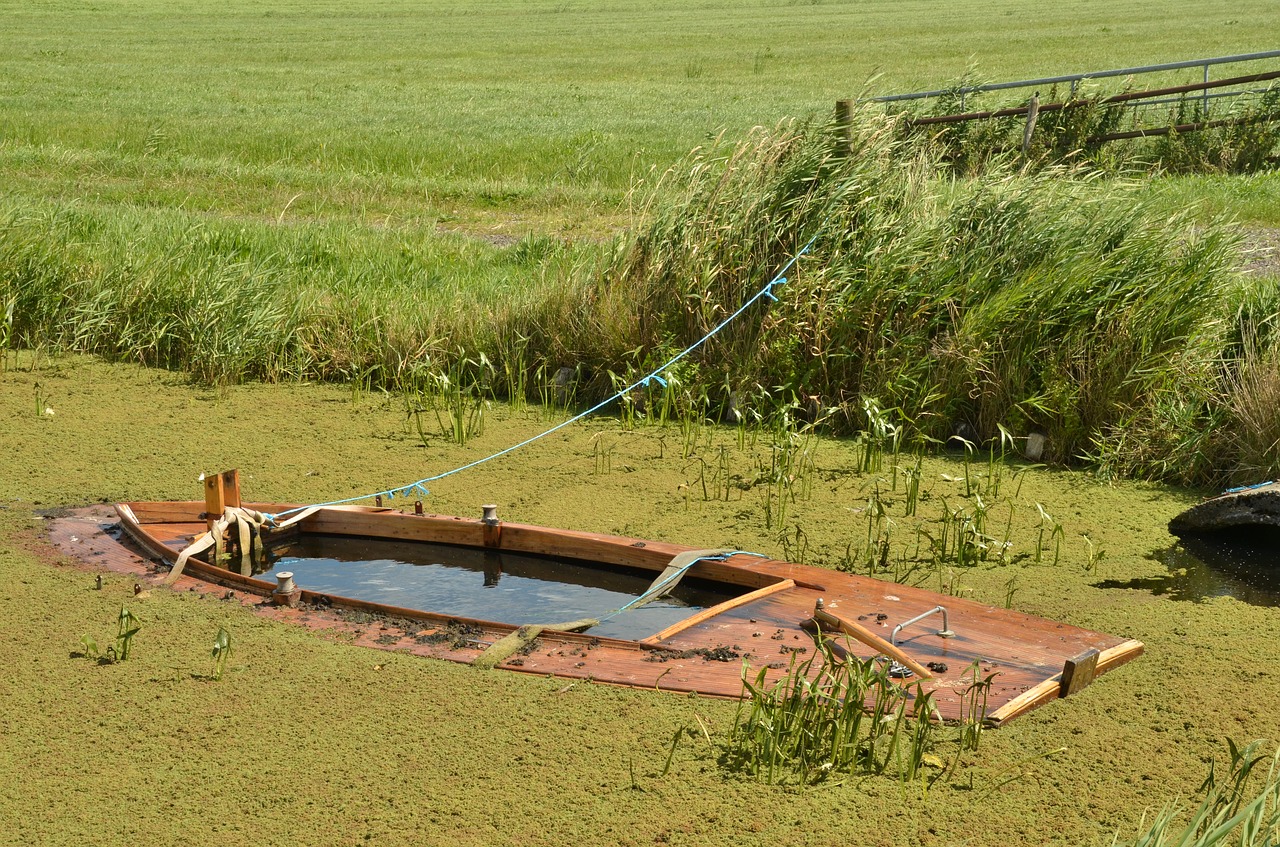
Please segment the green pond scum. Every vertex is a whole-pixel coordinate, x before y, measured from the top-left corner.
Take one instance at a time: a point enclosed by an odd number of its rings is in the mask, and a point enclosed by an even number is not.
[[[262,617],[216,597],[156,589],[135,597],[132,581],[110,573],[97,591],[92,563],[67,562],[40,538],[47,515],[69,506],[124,499],[198,498],[200,473],[238,466],[248,499],[307,502],[357,495],[445,470],[540,432],[562,413],[491,405],[483,432],[460,446],[441,431],[422,439],[397,396],[306,384],[248,385],[209,391],[171,373],[82,357],[54,357],[11,352],[0,387],[0,768],[1,844],[769,844],[1106,844],[1135,837],[1140,822],[1177,798],[1192,807],[1211,760],[1226,768],[1224,739],[1269,738],[1280,719],[1280,673],[1272,660],[1280,629],[1275,610],[1221,597],[1186,603],[1148,589],[1168,577],[1166,521],[1198,497],[1193,492],[1021,466],[1020,461],[942,455],[896,459],[914,472],[862,471],[867,449],[854,441],[812,438],[802,480],[784,489],[767,478],[774,437],[703,425],[686,456],[679,425],[622,427],[617,418],[593,418],[500,460],[434,484],[428,510],[469,516],[491,501],[508,520],[752,550],[829,567],[868,568],[855,554],[889,530],[887,570],[909,581],[1146,642],[1147,653],[1084,690],[983,735],[979,750],[963,750],[955,727],[937,728],[937,755],[955,770],[925,791],[923,779],[855,775],[809,787],[767,785],[721,765],[720,746],[733,725],[736,704],[470,668],[363,648]],[[938,558],[919,533],[939,535],[944,513],[973,512],[983,496],[986,535],[1001,539],[968,565]],[[128,662],[85,662],[81,638],[111,632],[124,605],[137,620]],[[235,651],[210,675],[210,632],[234,633]],[[732,485],[701,491],[698,456],[734,475]],[[766,507],[785,500],[785,525],[766,527]],[[917,480],[913,518],[905,515],[907,478]],[[1056,555],[1042,513],[1062,527]]]

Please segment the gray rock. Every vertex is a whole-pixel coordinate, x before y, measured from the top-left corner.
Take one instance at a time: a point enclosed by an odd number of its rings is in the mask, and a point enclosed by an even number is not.
[[[1238,490],[1230,491],[1191,507],[1171,520],[1169,524],[1169,531],[1176,535],[1247,526],[1280,526],[1280,483],[1274,481]]]
[[[566,366],[558,369],[553,379],[554,399],[557,404],[563,406],[568,404],[575,375],[575,369]]]

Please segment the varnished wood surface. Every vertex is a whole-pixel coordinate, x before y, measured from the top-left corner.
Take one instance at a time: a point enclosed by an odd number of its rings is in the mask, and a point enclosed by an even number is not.
[[[675,623],[653,635],[639,640],[644,643],[657,644],[682,631],[702,623],[731,609],[752,603],[766,596],[795,588],[795,582],[790,579],[785,579],[754,590],[698,612],[681,621]]]
[[[898,647],[922,664],[935,663],[925,687],[933,692],[943,718],[958,719],[962,713],[961,693],[972,682],[975,667],[980,678],[994,674],[986,714],[996,725],[1056,698],[1064,663],[1092,649],[1101,653],[1095,672],[1099,675],[1142,653],[1141,643],[917,588],[829,570],[741,555],[724,562],[698,562],[689,575],[731,583],[750,591],[766,589],[753,599],[665,634],[661,644],[621,641],[582,634],[544,632],[529,651],[498,665],[504,669],[624,685],[726,697],[740,696],[743,670],[753,674],[763,667],[773,679],[782,676],[794,657],[803,658],[815,648],[803,626],[821,597],[828,609],[888,640],[894,626],[938,605],[947,606],[953,638],[940,638],[941,617],[933,616],[899,633]],[[304,600],[399,618],[391,628],[357,642],[466,663],[515,627],[498,622],[472,621],[306,593]],[[502,550],[585,559],[661,571],[673,556],[690,549],[680,545],[504,523],[499,537]],[[301,530],[482,546],[485,526],[477,519],[412,515],[385,508],[322,510],[301,522]],[[118,511],[148,555],[173,559],[190,540],[204,531],[203,503],[126,503]],[[147,564],[102,529],[89,533],[82,521],[102,519],[101,514],[55,522],[54,540],[94,564],[138,573]],[[268,594],[274,584],[193,561],[177,588],[184,590],[199,584],[194,577],[260,596]],[[352,628],[337,610],[290,610],[263,604],[262,612],[317,628]],[[876,651],[852,638],[842,644],[849,654],[867,659]],[[277,504],[246,504],[261,511],[278,512],[288,507]],[[795,580],[784,590],[768,590],[784,580]],[[387,632],[401,632],[394,644]]]

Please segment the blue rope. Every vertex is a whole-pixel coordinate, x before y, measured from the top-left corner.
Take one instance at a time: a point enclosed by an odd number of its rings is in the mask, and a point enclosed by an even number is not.
[[[639,387],[651,385],[655,381],[665,387],[667,383],[661,374],[699,348],[758,301],[766,297],[775,302],[779,299],[772,290],[788,282],[785,274],[800,258],[808,252],[817,239],[816,233],[803,248],[794,254],[769,282],[735,311],[700,339],[647,375],[583,412],[537,435],[495,453],[448,471],[421,479],[410,484],[374,493],[299,507],[274,514],[264,515],[273,524],[277,519],[312,508],[343,505],[382,496],[392,499],[398,494],[405,497],[418,492],[425,497],[430,494],[425,484],[444,479],[501,457],[529,445],[595,413]]]
[[[1226,489],[1222,494],[1229,494],[1236,493],[1263,488],[1275,484],[1277,481],[1268,481],[1250,485],[1237,487]]]

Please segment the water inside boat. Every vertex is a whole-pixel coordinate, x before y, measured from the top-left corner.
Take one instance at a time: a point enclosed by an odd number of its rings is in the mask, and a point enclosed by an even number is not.
[[[653,572],[601,564],[586,564],[573,560],[437,544],[306,533],[273,550],[270,572],[292,571],[295,583],[303,589],[383,604],[467,618],[498,621],[515,625],[556,623],[586,618],[602,618],[641,596],[654,580]],[[699,611],[743,593],[738,587],[686,578],[670,594],[610,618],[589,630],[591,635],[635,640],[649,636]]]

